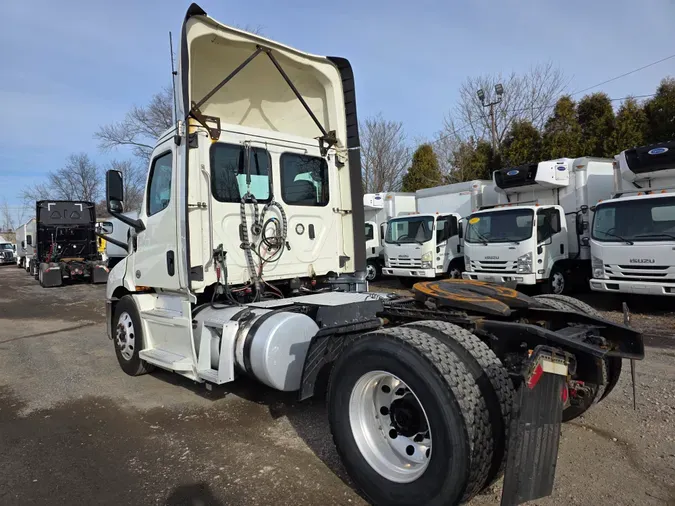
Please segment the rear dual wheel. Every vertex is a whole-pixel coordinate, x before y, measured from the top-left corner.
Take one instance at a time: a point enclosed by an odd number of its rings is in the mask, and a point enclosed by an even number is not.
[[[504,451],[495,441],[503,436],[504,421],[496,392],[486,396],[484,392],[493,388],[489,382],[482,384],[477,376],[485,376],[481,364],[466,348],[473,346],[459,344],[451,335],[459,327],[450,326],[443,329],[404,326],[369,333],[351,343],[337,361],[331,376],[328,398],[330,426],[337,449],[349,474],[372,504],[454,504],[468,500],[488,484],[499,472]],[[499,429],[495,429],[494,413],[499,413]]]

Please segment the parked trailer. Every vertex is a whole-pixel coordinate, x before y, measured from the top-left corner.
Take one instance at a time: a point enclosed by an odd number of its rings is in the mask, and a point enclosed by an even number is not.
[[[37,201],[36,206],[36,229],[35,254],[31,262],[31,271],[42,287],[61,286],[64,280],[88,280],[93,283],[102,283],[106,281],[108,269],[98,254],[95,230],[96,220],[94,203],[79,201]]]
[[[498,198],[491,181],[476,180],[420,190],[415,193],[417,213],[411,216],[399,217],[389,222],[385,239],[384,251],[385,263],[384,274],[398,277],[403,284],[409,286],[421,279],[442,276],[460,278],[464,268],[464,257],[460,229],[460,223],[463,217],[484,206],[497,204]]]
[[[364,291],[365,250],[358,129],[353,74],[347,59],[314,56],[218,23],[193,3],[183,24],[177,88],[178,124],[161,137],[152,153],[145,200],[136,219],[123,216],[123,184],[121,172],[108,171],[106,192],[109,212],[135,229],[128,255],[111,270],[106,291],[107,327],[121,368],[133,377],[158,367],[180,374],[193,381],[219,385],[247,375],[277,390],[297,392],[301,400],[323,392],[323,378],[328,378],[328,415],[336,448],[348,473],[370,503],[394,505],[456,504],[467,500],[491,484],[506,469],[503,500],[508,505],[551,494],[561,420],[576,417],[609,393],[618,380],[622,358],[642,358],[642,336],[630,328],[604,320],[580,302],[566,297],[528,298],[512,290],[484,283],[453,280],[415,284],[415,298],[389,298]]]
[[[416,211],[415,193],[388,192],[390,193],[375,193],[363,195],[366,242],[366,281],[373,281],[381,271],[384,264],[384,241],[387,221],[393,217],[410,214]]]
[[[493,176],[500,198],[500,205],[473,213],[468,220],[464,247],[466,271],[463,275],[465,279],[504,283],[513,282],[519,285],[538,286],[543,292],[559,294],[569,292],[575,286],[586,285],[591,275],[590,229],[593,213],[590,207],[611,196],[613,175],[612,160],[586,157],[576,159],[564,158],[497,170]]]
[[[675,183],[675,140],[626,150],[615,157],[614,172],[614,197],[597,205],[592,227],[591,246],[593,276],[590,282],[591,289],[596,291],[675,296]]]
[[[24,268],[28,273],[30,270],[30,264],[35,252],[34,242],[36,238],[36,222],[35,218],[31,218],[28,222],[20,226],[15,230],[17,254],[17,267]]]

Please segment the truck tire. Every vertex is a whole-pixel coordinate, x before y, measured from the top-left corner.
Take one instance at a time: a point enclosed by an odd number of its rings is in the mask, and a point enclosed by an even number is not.
[[[461,261],[451,261],[448,267],[447,276],[450,279],[462,279],[463,266]]]
[[[120,299],[115,308],[113,320],[110,325],[113,325],[112,332],[115,351],[120,366],[125,373],[131,376],[138,376],[154,370],[154,366],[140,359],[139,353],[143,348],[144,340],[143,329],[137,307],[131,296],[127,295]]]
[[[569,277],[564,270],[556,266],[554,266],[551,272],[549,279],[541,285],[541,290],[543,294],[563,294],[570,290],[570,282]]]
[[[454,504],[468,500],[484,487],[492,460],[492,439],[489,415],[479,387],[459,356],[440,340],[428,334],[412,328],[399,327],[371,332],[353,341],[340,355],[331,374],[328,397],[329,422],[336,448],[348,473],[371,503],[393,505],[428,504]]]
[[[437,338],[448,346],[462,361],[472,375],[481,392],[489,414],[493,443],[493,458],[486,485],[492,484],[503,472],[506,461],[506,449],[513,406],[514,388],[507,372],[502,363],[492,350],[476,336],[467,330],[451,323],[439,321],[420,321],[403,325],[419,330]]]
[[[616,368],[615,360],[604,359],[597,363],[598,373],[603,379],[603,384],[598,385],[587,383],[586,385],[590,390],[590,394],[574,404],[572,404],[563,411],[562,422],[570,421],[580,416],[584,413],[592,406],[596,404],[606,396],[607,389],[611,386],[610,391],[616,385],[621,370],[620,359],[618,359],[619,363],[617,371]],[[589,314],[589,316],[600,317],[599,313],[590,306],[574,298],[560,295],[550,294],[534,296],[535,298],[552,309],[577,312]],[[610,376],[610,369],[611,365],[615,375],[614,377]]]
[[[369,283],[375,280],[379,274],[379,270],[377,262],[372,260],[368,260],[366,268],[366,279]]]

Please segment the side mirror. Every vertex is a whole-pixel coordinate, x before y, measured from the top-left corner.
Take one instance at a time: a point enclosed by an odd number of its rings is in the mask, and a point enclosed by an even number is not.
[[[451,216],[449,221],[447,222],[446,222],[449,229],[448,232],[448,237],[452,237],[456,235],[458,235],[459,231],[458,221],[456,216]]]
[[[576,214],[576,231],[577,235],[582,235],[584,230],[584,225],[583,216],[580,214]]]
[[[458,225],[458,235],[460,239],[463,239],[463,235],[464,231],[463,222],[459,222]]]
[[[107,210],[111,213],[119,213],[123,212],[123,202],[124,200],[122,175],[120,171],[114,170],[109,170],[106,174],[106,190]]]
[[[581,213],[586,214],[588,212],[589,208],[590,207],[586,205],[582,205],[580,208]]]
[[[29,246],[32,245],[32,236],[30,235],[28,235],[26,239],[26,241]]]

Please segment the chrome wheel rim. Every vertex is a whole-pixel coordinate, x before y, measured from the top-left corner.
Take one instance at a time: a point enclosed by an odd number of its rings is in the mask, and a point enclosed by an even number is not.
[[[369,281],[373,281],[375,278],[377,274],[377,270],[373,264],[367,264],[366,271],[366,280]]]
[[[431,456],[432,441],[431,428],[425,411],[416,395],[402,380],[388,372],[380,371],[370,371],[359,379],[352,390],[349,403],[349,418],[353,436],[362,456],[375,471],[388,480],[398,483],[409,483],[419,478],[427,469]]]
[[[132,319],[128,312],[123,312],[119,317],[116,329],[116,344],[123,358],[128,361],[133,357],[135,346],[135,331]]]
[[[552,280],[551,282],[554,294],[560,294],[564,291],[565,281],[564,277],[561,273],[557,272],[552,275]]]

